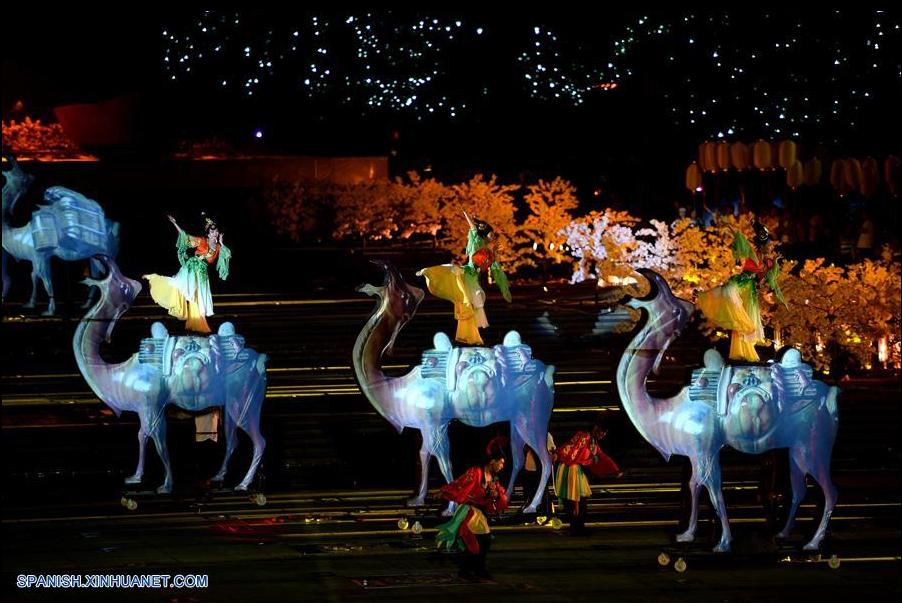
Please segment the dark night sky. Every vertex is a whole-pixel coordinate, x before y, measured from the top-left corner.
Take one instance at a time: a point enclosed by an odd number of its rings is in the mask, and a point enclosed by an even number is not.
[[[701,141],[723,134],[726,139],[779,139],[793,134],[803,145],[826,144],[837,153],[877,154],[898,151],[900,85],[898,13],[876,11],[783,13],[739,12],[693,13],[487,13],[480,11],[435,12],[430,14],[333,12],[296,14],[255,11],[137,13],[117,9],[93,16],[84,11],[8,16],[6,22],[26,24],[8,29],[3,39],[3,118],[17,117],[11,110],[20,99],[31,116],[49,118],[55,105],[99,100],[135,91],[144,93],[146,131],[153,133],[150,146],[165,150],[181,139],[222,138],[239,147],[272,152],[338,154],[397,153],[396,169],[433,164],[453,179],[472,170],[496,171],[508,177],[561,174],[593,186],[603,182],[602,171],[634,179],[654,172],[672,188]],[[377,98],[363,79],[371,74],[391,87],[400,85],[401,106]],[[428,86],[403,89],[406,79],[428,73],[435,76]],[[568,84],[578,89],[579,104],[551,96]],[[428,37],[411,34],[418,22],[433,23],[440,23]],[[590,86],[617,81],[619,89],[603,92]],[[423,40],[441,41],[442,51],[430,53]],[[443,97],[447,103],[433,115],[425,111]],[[372,34],[372,39],[354,35],[357,26]],[[439,40],[447,24],[454,41]],[[262,142],[251,139],[258,128],[267,134]],[[416,102],[406,107],[403,99],[417,94]],[[360,48],[370,48],[366,60],[360,58]],[[256,67],[271,60],[272,70]],[[448,105],[458,105],[451,119]],[[164,70],[163,56],[173,58]]]

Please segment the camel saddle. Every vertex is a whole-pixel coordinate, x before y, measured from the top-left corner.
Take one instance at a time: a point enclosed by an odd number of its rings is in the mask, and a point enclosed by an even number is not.
[[[522,343],[519,333],[511,330],[505,337],[503,343],[490,348],[486,347],[453,347],[446,333],[437,333],[434,338],[434,349],[423,351],[420,369],[422,378],[436,379],[442,384],[447,395],[453,393],[474,374],[480,375],[482,383],[487,380],[503,387],[509,384],[516,384],[534,376],[538,371],[538,365],[532,358],[531,347]]]

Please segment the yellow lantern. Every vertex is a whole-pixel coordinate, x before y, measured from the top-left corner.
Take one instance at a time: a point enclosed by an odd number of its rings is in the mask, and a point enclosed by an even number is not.
[[[804,166],[804,183],[808,186],[814,187],[820,183],[822,175],[822,165],[820,161],[817,157],[812,157]]]
[[[717,143],[713,142],[707,142],[704,146],[704,158],[703,163],[707,172],[716,172],[718,168],[717,159]]]
[[[788,170],[793,167],[797,159],[796,148],[795,142],[791,140],[784,140],[778,144],[778,159],[780,167]]]
[[[705,161],[705,147],[706,143],[700,143],[698,151],[698,165],[702,171],[707,171],[707,165]]]
[[[867,197],[871,197],[878,191],[880,181],[878,164],[874,158],[869,156],[864,159],[861,163],[862,176],[861,183],[861,193]]]
[[[687,169],[686,174],[686,186],[689,191],[693,193],[697,192],[702,187],[703,175],[701,168],[696,162],[692,162]]]
[[[836,159],[831,165],[829,177],[829,180],[832,186],[837,189],[842,189],[844,162],[842,159]]]
[[[786,171],[786,177],[787,185],[790,189],[794,190],[804,183],[804,172],[800,161],[796,160]]]
[[[753,162],[755,167],[759,169],[770,169],[773,167],[771,146],[767,141],[760,140],[754,143],[753,152]]]
[[[738,170],[743,170],[749,168],[749,161],[748,148],[746,144],[741,142],[734,142],[730,147],[730,157],[732,166]]]
[[[902,168],[902,161],[898,155],[892,155],[887,157],[884,163],[884,177],[891,195],[898,197],[900,189],[900,168]]]
[[[724,141],[717,144],[717,165],[720,170],[728,170],[732,165],[730,154],[730,143]]]
[[[849,158],[844,161],[843,170],[843,187],[849,192],[859,189],[861,187],[862,175],[861,163],[855,158]]]

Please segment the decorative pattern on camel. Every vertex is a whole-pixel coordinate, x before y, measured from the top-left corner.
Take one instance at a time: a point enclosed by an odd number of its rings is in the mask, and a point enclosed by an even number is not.
[[[480,427],[509,420],[513,466],[507,491],[511,492],[525,457],[524,445],[529,445],[541,460],[542,472],[539,489],[524,508],[524,512],[534,513],[551,472],[551,460],[546,447],[547,430],[554,400],[553,367],[532,358],[530,348],[522,343],[518,332],[510,331],[501,346],[453,348],[446,333],[437,333],[434,338],[434,349],[423,352],[423,362],[403,377],[389,377],[382,372],[381,363],[384,352],[390,353],[399,331],[414,315],[425,294],[420,288],[406,283],[396,268],[390,262],[374,261],[387,273],[383,286],[363,285],[358,290],[378,298],[375,310],[356,340],[353,351],[353,364],[361,390],[378,412],[400,432],[406,427],[420,430],[422,437],[420,456],[421,475],[417,494],[407,502],[409,506],[422,506],[425,500],[429,465],[432,457],[436,457],[446,482],[453,481],[449,453],[448,426],[453,419],[471,426]]]
[[[781,448],[789,448],[793,498],[788,518],[778,537],[787,539],[793,526],[796,512],[806,492],[806,475],[811,475],[824,492],[826,508],[813,538],[805,546],[805,550],[817,550],[824,536],[835,505],[837,493],[830,477],[830,461],[838,425],[837,399],[839,390],[812,378],[812,367],[802,362],[798,349],[785,349],[779,361],[766,365],[726,365],[718,352],[712,348],[704,354],[704,368],[693,371],[692,382],[672,398],[657,399],[650,396],[646,387],[647,376],[657,369],[664,353],[693,313],[695,307],[689,302],[675,297],[664,279],[655,272],[643,269],[639,272],[650,282],[651,290],[645,298],[629,300],[628,306],[647,311],[647,321],[625,350],[617,369],[617,385],[625,411],[641,435],[667,459],[673,454],[688,456],[692,466],[690,485],[692,508],[688,529],[676,538],[681,542],[692,542],[697,527],[699,490],[705,485],[721,522],[722,536],[714,551],[721,552],[730,550],[731,534],[721,487],[720,449],[725,446],[751,454]]]
[[[100,254],[115,258],[119,247],[119,224],[105,218],[102,208],[95,202],[72,190],[60,186],[48,188],[43,195],[46,203],[35,210],[29,223],[20,227],[10,227],[9,222],[14,208],[34,178],[23,172],[13,157],[5,156],[10,168],[4,172],[5,180],[2,192],[2,296],[5,301],[11,283],[7,271],[7,256],[32,262],[32,295],[24,307],[31,308],[36,304],[39,279],[49,298],[49,305],[43,316],[54,315],[56,306],[51,276],[51,258],[56,257],[66,261],[90,259],[91,276],[97,279],[103,270],[92,256]],[[90,295],[83,307],[87,308],[93,300]]]
[[[153,440],[165,468],[165,478],[157,493],[171,492],[172,474],[166,443],[165,407],[170,403],[192,412],[224,405],[226,450],[224,461],[213,481],[224,481],[229,459],[237,443],[237,428],[244,430],[253,441],[254,453],[250,468],[235,490],[246,490],[252,481],[264,452],[265,440],[259,430],[260,410],[266,394],[266,355],[244,347],[244,340],[229,322],[223,323],[215,336],[170,336],[162,323],[156,322],[151,327],[152,337],[142,340],[139,351],[120,364],[108,364],[99,356],[101,341],[108,341],[117,321],[131,306],[141,289],[140,283],[123,275],[114,261],[104,256],[96,257],[108,271],[102,279],[86,279],[85,283],[99,287],[100,298],[79,323],[73,339],[74,354],[79,368],[94,393],[118,415],[124,410],[138,413],[141,426],[138,433],[139,459],[135,474],[125,480],[127,484],[141,483],[144,470],[147,438]]]

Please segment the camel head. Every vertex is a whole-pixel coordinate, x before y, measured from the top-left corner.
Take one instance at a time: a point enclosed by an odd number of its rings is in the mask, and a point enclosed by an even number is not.
[[[642,330],[643,336],[637,348],[658,351],[654,369],[656,373],[664,352],[680,334],[682,328],[688,321],[695,309],[694,305],[688,301],[675,296],[664,278],[656,272],[646,269],[639,269],[639,274],[646,278],[650,286],[649,292],[645,296],[631,298],[625,303],[629,307],[647,312],[648,320]]]
[[[375,286],[368,284],[361,285],[357,290],[372,296],[377,296],[382,302],[376,312],[381,320],[387,320],[392,327],[392,333],[384,351],[391,353],[396,337],[405,324],[413,317],[419,305],[425,296],[424,291],[416,286],[406,283],[397,268],[390,261],[373,260],[374,264],[382,268],[385,272],[385,278],[382,286]]]
[[[116,323],[123,313],[130,308],[142,288],[140,283],[123,275],[114,259],[102,254],[98,254],[93,257],[104,266],[106,273],[101,279],[85,278],[81,283],[91,286],[97,286],[100,291],[100,297],[92,310],[91,319],[96,320],[109,320],[105,337],[106,341],[109,342],[111,333]]]
[[[5,180],[2,191],[2,208],[4,213],[12,212],[16,203],[25,192],[35,177],[22,171],[16,159],[10,155],[2,155],[9,167],[3,173]]]

